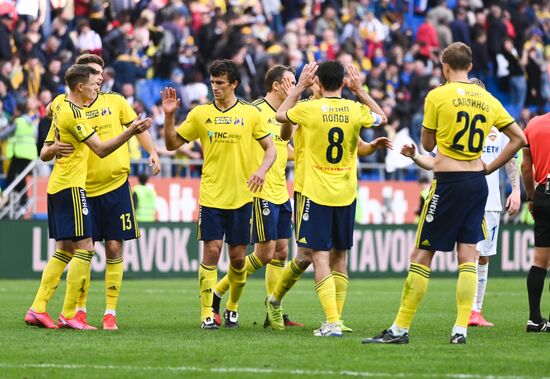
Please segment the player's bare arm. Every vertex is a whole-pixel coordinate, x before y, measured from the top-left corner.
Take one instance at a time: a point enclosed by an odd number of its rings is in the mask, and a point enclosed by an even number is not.
[[[422,127],[421,138],[422,145],[426,151],[431,152],[435,148],[436,144],[436,138],[435,131],[432,131]]]
[[[103,158],[107,156],[117,149],[126,142],[134,135],[142,133],[150,128],[152,124],[152,118],[138,119],[134,121],[133,123],[120,134],[108,141],[102,142],[96,134],[94,134],[84,142],[90,149],[100,157]]]
[[[297,127],[289,122],[282,122],[281,125],[281,138],[284,140],[290,140],[294,133]],[[296,85],[289,79],[283,76],[281,83],[281,87],[285,94],[285,98],[288,97]]]
[[[417,153],[415,145],[411,144],[404,144],[401,148],[400,153],[405,156],[411,158],[415,164],[424,169],[429,171],[434,169],[435,160],[432,156],[422,155]]]
[[[533,168],[533,161],[530,149],[528,148],[523,148],[523,158],[521,166],[522,175],[525,187],[528,203],[529,210],[532,214],[533,204],[533,198],[535,191],[535,184]]]
[[[259,168],[251,176],[247,182],[249,189],[253,192],[258,192],[262,190],[265,179],[265,175],[269,169],[275,161],[277,156],[275,147],[271,135],[258,141],[265,152],[263,161]]]
[[[152,138],[151,134],[147,131],[136,135],[136,136],[141,145],[149,154],[148,163],[149,166],[153,175],[159,175],[161,167],[160,164],[160,160],[154,144]]]
[[[345,82],[348,87],[357,97],[359,101],[363,104],[367,105],[371,110],[373,112],[380,116],[382,120],[379,126],[383,126],[387,124],[387,118],[385,114],[381,108],[368,93],[363,86],[363,83],[359,72],[355,66],[350,64],[346,68],[348,74],[348,78],[345,78]]]
[[[287,147],[287,152],[288,154],[287,161],[294,161],[295,157],[294,148],[292,145],[288,144]]]
[[[527,140],[525,135],[517,123],[514,122],[513,124],[507,127],[503,130],[504,134],[508,136],[510,140],[499,155],[496,158],[496,159],[489,164],[485,166],[485,171],[486,175],[490,174],[498,169],[504,165],[504,164],[512,159],[519,149],[527,145]]]
[[[506,201],[506,206],[508,214],[512,216],[518,213],[521,205],[520,192],[520,181],[519,170],[515,158],[513,158],[505,164],[505,168],[512,188],[512,191]]]
[[[51,160],[56,157],[66,157],[71,155],[74,151],[73,145],[69,143],[65,143],[61,142],[56,139],[54,143],[45,143],[42,148],[40,152],[40,159],[45,162]]]
[[[180,106],[181,100],[177,98],[175,89],[171,87],[166,87],[161,93],[162,105],[165,116],[164,126],[165,134],[165,140],[166,148],[171,151],[175,150],[186,142],[185,140],[177,134],[174,124],[175,124],[175,119],[174,115],[176,111]]]
[[[302,93],[305,89],[310,87],[314,84],[315,80],[315,74],[317,70],[317,63],[311,62],[306,65],[302,71],[299,80],[297,84],[290,92],[277,111],[276,119],[282,123],[287,123],[292,122],[286,117],[286,112],[290,109],[296,104],[300,97]]]
[[[390,139],[386,137],[380,137],[370,142],[366,142],[359,138],[357,147],[358,149],[358,156],[367,156],[372,154],[378,150],[386,148],[387,149],[394,149]]]

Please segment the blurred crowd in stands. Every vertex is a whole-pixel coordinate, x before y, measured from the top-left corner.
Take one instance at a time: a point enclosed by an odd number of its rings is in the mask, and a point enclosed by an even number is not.
[[[141,115],[154,117],[155,124],[152,130],[160,155],[168,159],[201,159],[201,150],[197,143],[174,153],[164,149],[162,108],[160,104],[160,90],[166,85],[175,86],[183,103],[177,118],[181,122],[193,106],[209,101],[210,92],[207,70],[210,61],[219,58],[233,59],[241,67],[242,81],[237,92],[242,99],[253,100],[265,94],[264,74],[273,64],[286,64],[295,68],[298,75],[306,62],[339,59],[343,64],[353,63],[359,68],[372,97],[381,104],[389,119],[386,129],[363,132],[366,141],[386,134],[395,141],[409,138],[418,143],[420,139],[424,97],[429,90],[443,83],[438,53],[452,41],[461,41],[471,46],[473,54],[473,75],[485,81],[489,90],[499,98],[522,126],[535,114],[548,110],[550,94],[550,8],[548,0],[416,0],[412,3],[401,0],[54,0],[0,0],[0,154],[6,164],[7,141],[13,132],[16,118],[22,118],[36,125],[37,147],[39,152],[51,122],[45,115],[45,107],[56,95],[65,92],[64,73],[80,53],[89,52],[101,55],[106,63],[102,91],[121,92]],[[385,163],[386,152],[380,150],[376,155],[364,159],[368,162]],[[131,145],[132,159],[146,158],[136,142]],[[189,168],[175,166],[163,175],[184,175]],[[200,175],[200,168],[191,167],[191,175]],[[139,173],[141,165],[133,165],[134,173]]]

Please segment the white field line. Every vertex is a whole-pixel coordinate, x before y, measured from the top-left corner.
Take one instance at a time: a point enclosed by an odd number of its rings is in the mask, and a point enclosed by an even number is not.
[[[216,373],[233,373],[242,374],[249,373],[261,375],[275,374],[280,375],[307,376],[336,376],[367,377],[400,377],[404,378],[411,377],[438,378],[461,379],[522,379],[535,378],[528,376],[507,376],[453,373],[445,374],[396,373],[357,371],[341,370],[343,371],[323,370],[316,370],[296,369],[292,370],[246,367],[228,367],[204,368],[192,366],[157,366],[108,365],[66,364],[45,363],[41,364],[13,364],[0,362],[0,369],[59,369],[63,370],[84,369],[107,370],[138,371],[191,372]]]

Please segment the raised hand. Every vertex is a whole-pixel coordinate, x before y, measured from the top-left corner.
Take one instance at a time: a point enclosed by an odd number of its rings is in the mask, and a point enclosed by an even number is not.
[[[298,86],[301,86],[301,88],[309,88],[315,83],[316,73],[318,66],[316,62],[311,62],[307,64],[306,64],[303,69],[300,76],[298,83]]]
[[[292,90],[295,86],[295,85],[290,78],[284,77],[280,83],[281,88],[283,91],[286,98]]]
[[[181,101],[176,95],[176,90],[171,87],[166,87],[161,93],[162,105],[164,113],[169,115],[174,114],[180,105]]]
[[[359,72],[356,67],[352,64],[348,64],[346,68],[348,75],[345,81],[345,82],[348,87],[352,92],[356,93],[362,89],[363,88],[363,84],[361,76]]]
[[[400,153],[405,156],[410,158],[414,158],[416,155],[416,148],[414,144],[404,144],[401,148],[401,149]]]

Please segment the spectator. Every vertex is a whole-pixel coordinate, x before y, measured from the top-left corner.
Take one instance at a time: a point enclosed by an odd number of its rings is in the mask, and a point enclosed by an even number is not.
[[[452,34],[452,40],[455,42],[462,42],[468,45],[468,46],[472,46],[472,43],[469,25],[467,21],[467,14],[465,8],[457,8],[456,12],[456,16],[454,20],[449,24]]]
[[[114,84],[115,80],[115,70],[111,67],[106,67],[103,72],[103,81],[101,87],[101,91],[105,93],[107,93],[113,91]]]
[[[102,55],[102,41],[99,35],[94,31],[91,28],[88,20],[84,19],[80,19],[78,23],[78,36],[76,42],[76,47],[80,54],[85,52],[99,55]]]

